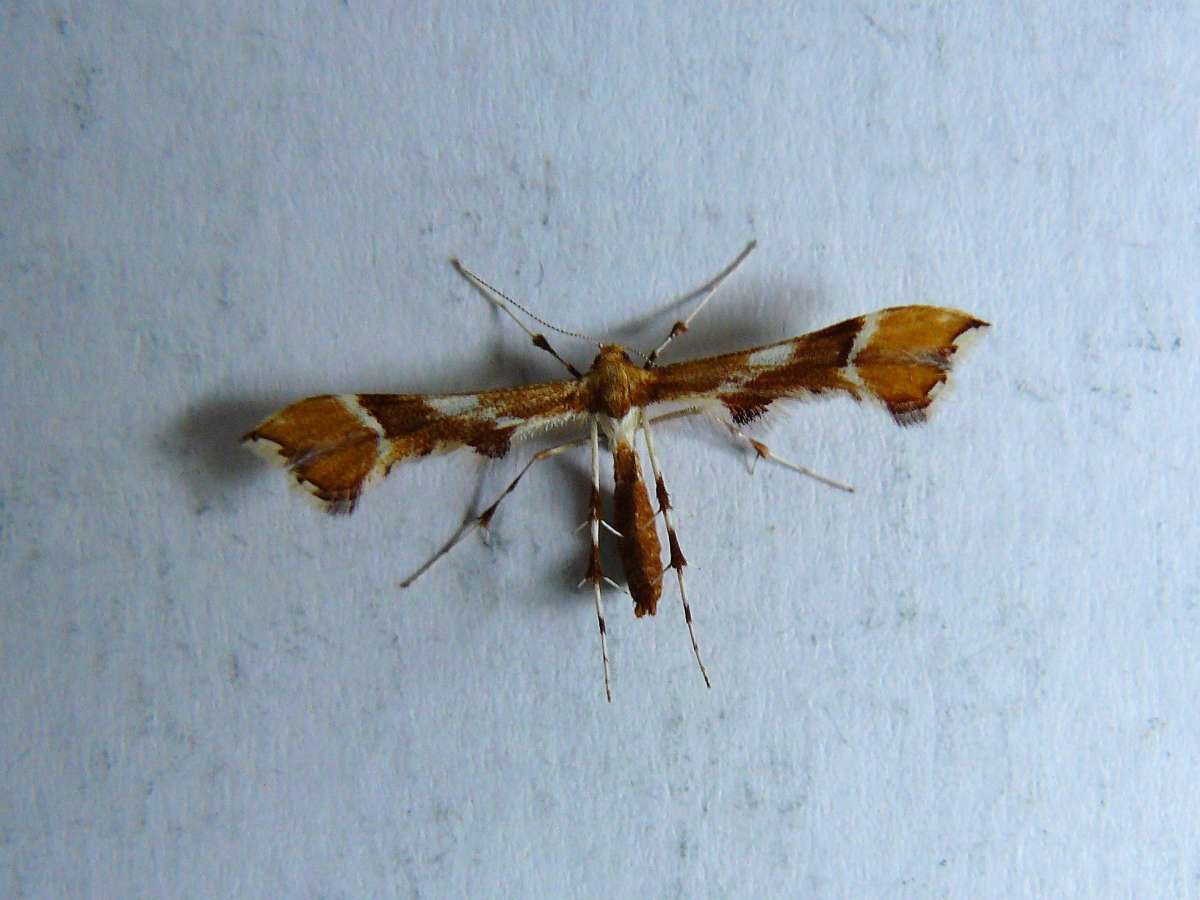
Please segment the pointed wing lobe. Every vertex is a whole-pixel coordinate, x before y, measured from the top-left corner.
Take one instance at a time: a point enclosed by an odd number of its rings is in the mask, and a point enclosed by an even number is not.
[[[846,393],[858,400],[866,398],[882,402],[902,426],[923,421],[939,389],[946,382],[954,355],[964,345],[966,336],[988,324],[962,311],[928,306],[893,307],[851,319],[812,333],[778,343],[729,354],[670,365],[657,370],[651,402],[715,406],[736,424],[747,424],[765,413],[772,402],[782,398],[801,398],[833,392]]]
[[[274,414],[245,436],[244,441],[260,453],[290,469],[299,483],[332,513],[350,513],[365,486],[387,473],[396,462],[468,446],[485,456],[502,457],[512,442],[548,428],[569,424],[584,415],[585,399],[578,381],[566,381],[484,392],[436,396],[393,394],[323,395],[302,400]]]

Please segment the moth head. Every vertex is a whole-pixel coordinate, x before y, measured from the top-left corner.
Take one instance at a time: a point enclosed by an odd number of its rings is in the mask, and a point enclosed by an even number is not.
[[[615,344],[600,344],[598,353],[593,362],[593,368],[611,364],[628,363],[632,362],[627,352],[622,346]]]

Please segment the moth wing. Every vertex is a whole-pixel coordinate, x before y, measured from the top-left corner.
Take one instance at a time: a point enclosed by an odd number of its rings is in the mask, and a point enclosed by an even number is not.
[[[365,487],[387,474],[396,462],[467,447],[493,459],[504,456],[512,443],[547,429],[573,424],[585,417],[584,396],[578,381],[563,381],[490,391],[443,395],[385,394],[325,395],[307,398],[278,411],[242,438],[251,449],[289,469],[300,485],[331,513],[350,513]]]
[[[805,335],[748,350],[669,365],[656,370],[651,403],[706,407],[737,424],[746,424],[764,415],[773,402],[783,398],[800,399],[840,392],[859,400],[870,399],[882,403],[900,425],[921,422],[947,379],[956,353],[962,349],[975,331],[989,324],[962,311],[930,306],[892,307],[854,318]]]

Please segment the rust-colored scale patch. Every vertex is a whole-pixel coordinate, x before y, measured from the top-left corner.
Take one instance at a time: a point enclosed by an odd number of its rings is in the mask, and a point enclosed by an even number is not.
[[[513,434],[516,426],[498,427],[486,426],[469,429],[471,433],[465,442],[483,456],[496,459],[501,458],[506,455],[510,447]]]
[[[586,410],[585,391],[579,381],[558,381],[475,393],[481,409],[492,411],[500,416],[516,418],[535,418],[562,411],[582,412]]]
[[[387,453],[387,468],[404,459],[428,455],[436,448],[439,439],[443,439],[450,419],[426,402],[426,398],[418,395],[386,394],[359,394],[356,399],[364,411],[378,422],[390,444]]]
[[[589,561],[587,570],[585,574],[585,579],[594,584],[601,582],[603,578],[603,574],[601,566],[599,544],[593,543],[590,550]]]
[[[364,434],[374,435],[352,411],[348,410],[338,397],[326,395],[301,400],[277,412],[244,437],[245,441],[266,440],[278,445],[280,453],[289,464],[294,464],[315,453],[322,452]]]
[[[661,592],[663,569],[660,544],[656,527],[654,514],[636,453],[629,443],[619,443],[614,448],[614,509],[615,527],[623,535],[618,545],[629,590],[634,600],[635,615],[639,618],[647,614],[654,615]]]
[[[705,399],[725,386],[727,391],[721,399],[736,424],[748,424],[764,414],[772,400],[789,396],[838,390],[857,396],[859,392],[855,384],[845,378],[843,371],[864,321],[861,316],[782,343],[791,346],[791,356],[783,363],[750,368],[750,359],[755,354],[781,345],[777,344],[667,366],[654,370],[658,377],[648,393],[648,402],[696,399]],[[727,390],[731,375],[748,372],[746,380],[732,390]]]
[[[656,496],[659,506],[659,511],[669,511],[673,508],[670,501],[669,495],[664,482],[661,476],[656,476]]]
[[[363,394],[358,399],[363,409],[377,421],[390,441],[386,462],[389,467],[399,461],[454,449],[465,445],[490,458],[503,457],[508,451],[512,440],[521,424],[537,425],[538,420],[585,409],[584,393],[577,382],[555,382],[461,395],[449,395],[436,399],[470,398],[475,404],[462,414],[450,415],[440,412],[428,401],[433,398],[416,395]],[[509,420],[505,425],[498,425],[496,420]]]
[[[987,327],[987,323],[959,311],[927,306],[907,306],[880,311],[876,329],[867,344],[860,349],[853,363],[864,385],[885,404],[898,423],[908,425],[923,421],[938,387],[947,380],[958,339],[973,328]]]
[[[369,436],[359,437],[327,453],[321,454],[294,468],[296,477],[311,488],[314,495],[328,504],[328,511],[335,514],[347,514],[351,512],[378,460],[378,437],[373,433],[368,432]]]
[[[859,316],[832,325],[818,331],[801,336],[791,341],[794,348],[793,364],[823,366],[839,368],[845,365],[848,360],[855,341],[864,324],[864,318]]]
[[[734,394],[722,395],[721,401],[728,411],[731,419],[735,424],[740,426],[749,424],[767,413],[771,401],[763,396],[749,393],[739,392]]]
[[[765,369],[746,382],[742,389],[746,398],[793,396],[804,393],[819,393],[836,390],[844,391],[857,396],[856,386],[844,376],[843,370],[849,360],[855,341],[864,324],[863,317],[856,317],[792,340],[793,353],[791,360],[781,365]]]
[[[246,441],[265,440],[276,446],[281,457],[298,479],[316,496],[327,503],[329,511],[339,513],[350,511],[379,458],[379,439],[376,433],[364,425],[360,418],[336,396],[319,396],[300,401],[280,411],[245,436]]]
[[[718,356],[677,363],[652,370],[654,377],[646,388],[646,403],[670,401],[709,396],[718,389],[727,378],[731,368],[744,366],[748,352],[742,351]]]
[[[351,401],[331,394],[308,398],[279,411],[245,436],[245,440],[279,451],[277,460],[290,468],[299,481],[335,513],[349,513],[372,474],[389,471],[396,462],[466,445],[491,458],[504,456],[518,430],[586,410],[586,394],[578,382],[558,382],[456,396],[469,400],[462,414],[446,415],[433,404],[448,399],[400,394],[359,394]],[[384,438],[370,424],[376,423]]]
[[[670,557],[670,563],[671,567],[677,570],[681,570],[687,565],[687,561],[681,549],[673,528],[668,530]]]
[[[379,423],[386,437],[395,438],[414,432],[445,417],[425,402],[425,398],[419,395],[385,394],[358,394],[357,399],[361,407]]]

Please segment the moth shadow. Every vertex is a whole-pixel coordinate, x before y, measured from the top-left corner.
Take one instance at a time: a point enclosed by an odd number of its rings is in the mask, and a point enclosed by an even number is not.
[[[159,450],[186,481],[193,498],[195,514],[202,515],[217,505],[228,506],[235,489],[247,482],[264,468],[263,463],[241,446],[241,437],[269,414],[287,402],[269,399],[257,400],[221,397],[202,401],[181,413],[160,435]]]
[[[546,593],[550,605],[574,607],[593,604],[590,586],[579,584],[587,569],[591,548],[590,530],[584,523],[588,522],[588,500],[591,490],[591,476],[589,450],[585,444],[574,452],[555,458],[547,463],[553,496],[564,498],[562,502],[553,504],[552,515],[536,516],[539,529],[546,529],[539,536],[541,547],[552,547],[557,555],[557,563],[543,559],[533,564],[547,566],[547,572],[555,572],[550,578],[556,589]],[[619,583],[624,581],[616,538],[601,527],[600,548],[601,567],[604,573]],[[602,467],[602,513],[606,521],[611,521],[611,488],[604,483],[604,472]],[[489,496],[486,492],[477,491],[472,507],[481,511]],[[554,535],[563,535],[565,540],[558,540]],[[612,590],[605,586],[606,595]],[[601,453],[608,452],[602,445]],[[510,502],[517,503],[515,496]]]
[[[344,385],[314,384],[297,378],[298,390],[265,398],[215,396],[190,405],[161,431],[158,442],[160,453],[185,479],[192,495],[196,514],[203,514],[218,505],[228,508],[238,488],[271,467],[241,445],[242,436],[275,411],[305,397],[344,390]],[[391,381],[391,390],[406,393],[444,393],[456,390],[486,389],[519,382],[530,359],[540,355],[536,351],[524,357],[512,352],[505,342],[497,340],[484,360],[457,370],[447,378],[447,373],[419,376],[411,383],[381,369],[366,369],[356,390],[375,390]],[[506,378],[500,373],[517,371]]]
[[[816,305],[817,291],[805,285],[788,291],[789,303],[779,303],[779,285],[758,280],[745,280],[722,291],[699,315],[684,333],[675,338],[663,357],[663,364],[694,358],[736,351],[793,337],[811,329],[806,326],[807,315]],[[661,344],[676,322],[686,318],[698,302],[683,295],[610,331],[612,341],[646,352]]]
[[[552,526],[570,539],[562,551],[552,581],[556,589],[547,593],[550,605],[574,608],[584,606],[590,609],[594,603],[590,582],[581,583],[587,570],[591,549],[588,502],[591,489],[590,461],[585,446],[579,458],[557,460],[555,494],[578,499],[557,505],[559,512]],[[602,573],[624,588],[625,575],[620,556],[618,539],[602,525],[600,532],[600,560]],[[602,460],[601,489],[602,516],[605,522],[613,522],[611,479],[607,479]],[[602,587],[606,609],[631,598],[605,583]],[[609,451],[603,444],[600,452],[606,456]]]
[[[307,393],[290,396],[284,402],[292,402],[302,397],[323,393],[377,393],[442,394],[479,391],[510,387],[533,382],[542,382],[570,377],[566,371],[527,341],[521,341],[520,337],[497,330],[493,332],[485,349],[474,358],[457,360],[452,367],[424,366],[413,365],[400,371],[385,363],[373,363],[357,369],[354,383],[327,384]]]

